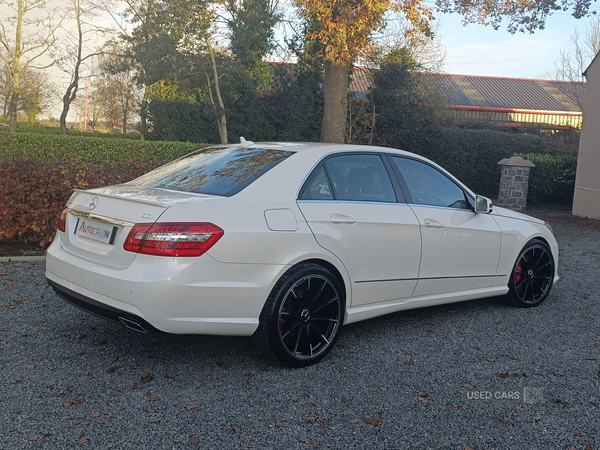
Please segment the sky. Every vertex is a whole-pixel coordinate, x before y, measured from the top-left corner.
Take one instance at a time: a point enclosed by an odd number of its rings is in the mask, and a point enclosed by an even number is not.
[[[570,38],[576,27],[582,38],[591,19],[587,18],[576,20],[568,13],[559,12],[553,15],[548,19],[544,30],[538,30],[534,34],[524,33],[516,33],[512,35],[502,27],[497,31],[492,28],[479,25],[462,26],[459,15],[437,15],[441,24],[439,32],[442,42],[447,52],[445,71],[450,74],[475,75],[518,78],[553,79],[556,64],[562,50],[569,50],[573,48]]]

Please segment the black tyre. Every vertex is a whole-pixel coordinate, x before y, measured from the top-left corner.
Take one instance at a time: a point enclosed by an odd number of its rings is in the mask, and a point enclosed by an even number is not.
[[[291,269],[277,282],[266,302],[261,314],[258,328],[252,337],[253,343],[267,356],[278,359],[289,366],[304,367],[318,362],[332,349],[339,335],[343,324],[345,301],[341,287],[335,276],[324,267],[313,264],[302,264]]]
[[[555,270],[554,260],[552,256],[551,251],[547,244],[539,240],[532,240],[523,248],[516,261],[508,285],[510,289],[507,298],[510,304],[520,307],[532,307],[537,306],[545,300],[551,289],[553,282]]]

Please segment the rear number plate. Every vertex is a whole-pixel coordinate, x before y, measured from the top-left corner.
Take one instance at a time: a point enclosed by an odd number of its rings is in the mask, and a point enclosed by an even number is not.
[[[117,227],[115,226],[94,220],[80,217],[77,222],[74,233],[79,236],[91,239],[97,241],[109,244],[113,244],[116,233]]]

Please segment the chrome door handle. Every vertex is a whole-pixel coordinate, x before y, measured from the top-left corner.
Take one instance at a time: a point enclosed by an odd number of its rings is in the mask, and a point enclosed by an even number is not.
[[[351,217],[342,214],[338,214],[334,213],[330,215],[330,221],[335,224],[345,224],[349,225],[357,223],[356,222],[356,220]]]

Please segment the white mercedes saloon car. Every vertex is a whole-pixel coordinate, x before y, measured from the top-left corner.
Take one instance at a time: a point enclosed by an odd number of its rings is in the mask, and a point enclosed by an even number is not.
[[[535,307],[545,300],[557,278],[558,246],[550,227],[541,220],[495,206],[485,197],[478,196],[442,168],[421,156],[390,148],[328,144],[286,143],[253,143],[242,139],[242,144],[216,146],[196,151],[124,184],[74,192],[60,216],[57,235],[47,253],[47,280],[59,296],[81,309],[140,332],[155,331],[170,333],[251,336],[259,350],[291,366],[307,366],[320,360],[333,348],[343,325],[402,310],[501,295],[518,307]]]

